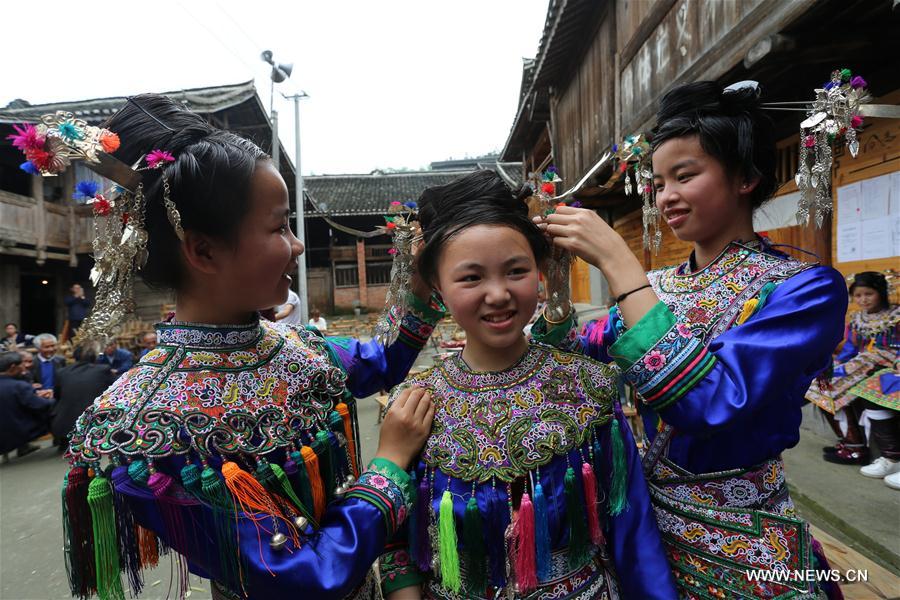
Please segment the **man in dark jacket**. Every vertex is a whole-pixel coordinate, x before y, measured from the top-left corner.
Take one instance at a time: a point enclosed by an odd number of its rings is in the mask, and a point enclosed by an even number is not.
[[[74,283],[70,289],[71,295],[65,296],[64,301],[67,306],[68,318],[71,333],[73,334],[78,329],[90,310],[90,302],[85,296],[84,290],[80,284]]]
[[[134,362],[133,355],[127,350],[120,348],[115,339],[111,339],[107,344],[102,354],[98,358],[96,362],[109,366],[116,379],[132,367]]]
[[[7,453],[17,449],[17,456],[22,456],[40,448],[28,442],[48,432],[49,411],[53,403],[51,399],[39,396],[30,384],[18,378],[21,373],[22,356],[17,352],[1,352],[0,357],[0,453],[6,458]]]
[[[60,451],[64,451],[67,445],[67,436],[73,428],[78,417],[115,379],[108,364],[97,364],[99,346],[92,343],[75,349],[76,363],[62,369],[57,373],[55,391],[56,404],[53,411],[51,430]]]
[[[55,385],[55,376],[57,371],[65,366],[65,358],[57,355],[58,342],[56,337],[49,333],[42,333],[34,338],[34,345],[39,350],[32,367],[32,379],[34,383],[41,384],[40,389],[51,395]]]

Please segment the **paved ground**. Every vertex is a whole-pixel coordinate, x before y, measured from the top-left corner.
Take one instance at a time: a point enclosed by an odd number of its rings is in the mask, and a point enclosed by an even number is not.
[[[864,561],[859,554],[894,572],[881,574],[881,589],[890,591],[876,595],[862,589],[847,594],[848,599],[900,597],[900,529],[900,493],[889,489],[880,482],[862,477],[854,467],[844,467],[822,462],[820,447],[830,441],[809,429],[804,429],[800,446],[785,453],[788,477],[802,514],[812,522],[836,538],[831,544],[847,554],[843,565],[855,568]],[[46,440],[42,450],[21,459],[12,458],[9,464],[0,466],[0,600],[63,599],[70,598],[62,556],[62,535],[60,521],[60,486],[66,466]],[[374,398],[360,400],[360,427],[363,457],[366,461],[374,454],[378,441],[377,404]],[[168,592],[170,565],[162,565],[146,576],[147,587],[141,597],[150,600],[165,599]],[[210,598],[208,583],[194,576],[191,582],[191,598],[201,599]],[[430,356],[423,356],[417,365],[423,367],[431,363]],[[816,424],[810,416],[808,426],[815,429]]]

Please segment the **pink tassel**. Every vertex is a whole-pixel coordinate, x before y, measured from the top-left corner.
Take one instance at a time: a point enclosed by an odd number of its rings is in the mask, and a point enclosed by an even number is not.
[[[186,531],[181,512],[181,507],[195,502],[186,501],[187,493],[179,493],[178,486],[169,475],[152,470],[147,483],[157,501],[167,535],[167,541],[174,550],[173,554],[175,563],[172,567],[173,575],[177,579],[179,598],[184,599],[190,588],[187,562],[180,553],[187,547]]]
[[[587,517],[590,538],[592,543],[598,546],[602,545],[605,541],[600,525],[597,507],[597,488],[596,477],[592,466],[585,461],[582,465],[582,476]]]
[[[515,565],[516,580],[520,593],[524,595],[534,590],[538,584],[536,564],[535,525],[535,518],[534,507],[528,494],[524,492],[522,496],[519,511],[516,519],[515,536],[516,540]]]

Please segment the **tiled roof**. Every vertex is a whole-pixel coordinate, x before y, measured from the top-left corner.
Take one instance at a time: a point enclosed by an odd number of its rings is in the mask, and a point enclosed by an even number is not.
[[[113,97],[22,106],[0,108],[0,123],[38,122],[41,115],[61,110],[71,112],[77,117],[95,125],[104,121],[116,112],[127,100],[126,95]],[[193,111],[204,114],[215,112],[238,105],[253,97],[256,91],[252,80],[243,83],[166,92],[162,94],[182,102]],[[14,106],[21,102],[13,102]]]
[[[304,182],[306,201],[306,217],[369,215],[385,214],[392,201],[406,202],[416,201],[425,188],[448,183],[471,172],[471,168],[464,170],[443,170],[397,173],[376,173],[365,175],[330,175],[305,177]],[[517,183],[521,178],[521,163],[503,163],[502,168],[505,174]],[[483,165],[483,168],[496,168],[496,165]]]

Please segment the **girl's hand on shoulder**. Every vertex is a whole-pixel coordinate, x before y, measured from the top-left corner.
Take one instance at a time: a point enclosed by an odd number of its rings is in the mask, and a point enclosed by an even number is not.
[[[407,469],[412,460],[420,451],[430,433],[434,412],[430,391],[414,385],[402,391],[391,406],[382,422],[378,449],[375,456],[390,460],[403,469]]]

